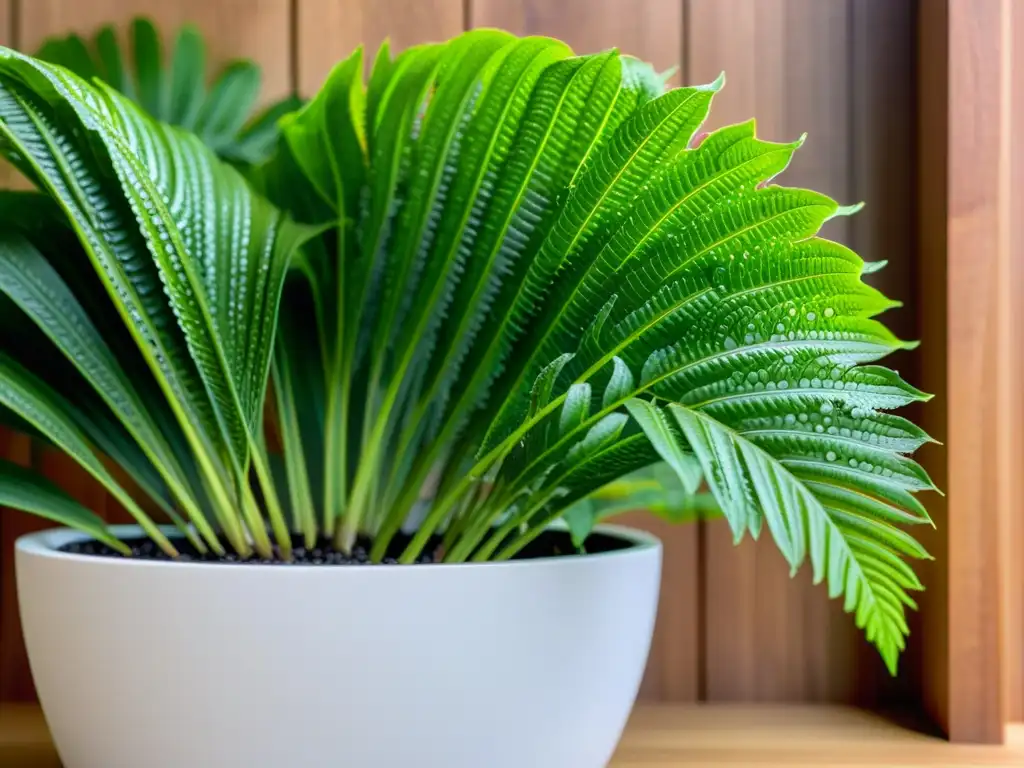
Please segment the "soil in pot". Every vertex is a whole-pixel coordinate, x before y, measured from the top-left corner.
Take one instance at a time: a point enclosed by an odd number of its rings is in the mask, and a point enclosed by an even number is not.
[[[180,553],[180,561],[229,564],[302,565],[374,565],[368,555],[371,541],[364,538],[357,541],[352,553],[348,554],[335,549],[330,539],[323,539],[315,548],[304,547],[302,538],[297,535],[293,542],[293,561],[262,559],[257,555],[247,558],[231,553],[221,556],[200,553],[183,537],[169,537]],[[547,557],[574,556],[578,554],[567,531],[549,530],[535,539],[514,556],[513,561]],[[596,531],[586,539],[586,553],[591,554],[621,550],[632,546],[631,541]],[[68,553],[103,557],[124,558],[121,554],[102,543],[89,540],[65,545],[59,550]],[[171,560],[168,556],[146,537],[123,539],[132,550],[134,558],[144,560]],[[397,535],[382,564],[395,564],[409,541],[409,536]],[[436,537],[425,549],[417,564],[432,564],[440,561],[440,538]]]

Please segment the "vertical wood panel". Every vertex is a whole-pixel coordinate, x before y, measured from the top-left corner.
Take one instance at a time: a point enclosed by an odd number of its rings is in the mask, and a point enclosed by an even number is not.
[[[1005,341],[1000,324],[1005,318],[1006,282],[1009,254],[1001,227],[1006,224],[1004,177],[1009,143],[1004,108],[1008,47],[1002,31],[1008,22],[1010,0],[981,0],[949,3],[949,210],[947,251],[948,267],[948,462],[949,686],[949,734],[954,740],[995,742],[1002,740],[1001,661],[999,635],[1000,582],[998,533],[1002,459],[997,448],[1006,425],[999,407],[1005,386],[1017,398],[1021,391],[1003,364]]]
[[[358,46],[364,46],[364,60],[371,63],[381,42],[388,38],[393,52],[417,43],[444,40],[461,32],[464,24],[464,0],[345,0],[297,0],[296,57],[300,92],[307,96],[315,92],[335,63],[346,57]]]
[[[681,49],[684,0],[562,0],[558,3],[547,0],[469,0],[469,18],[471,27],[498,27],[517,34],[534,34],[554,36],[567,42],[577,53],[584,54],[615,48],[653,63],[661,72],[683,64],[683,53]],[[673,83],[680,84],[680,74],[676,74]]]
[[[1019,382],[1013,378],[1012,277],[1015,273],[1009,245],[1010,221],[1021,213],[1010,209],[1010,39],[1011,0],[980,0],[970,3],[957,1],[921,5],[921,179],[922,303],[923,359],[925,386],[938,395],[926,411],[938,427],[933,433],[946,444],[945,454],[934,455],[930,468],[947,494],[946,505],[936,505],[938,530],[931,547],[938,560],[927,572],[922,688],[926,708],[954,741],[999,742],[1003,736],[1003,680],[1000,609],[1002,602],[1000,558],[1001,504],[1019,506],[1019,498],[1010,498],[1019,474],[1019,459],[1005,452],[1016,440],[1006,403],[1020,400]]]
[[[727,83],[712,107],[713,128],[755,117],[760,137],[776,141],[791,140],[807,131],[808,138],[779,183],[818,189],[844,203],[852,202],[850,113],[851,97],[851,22],[847,0],[690,0],[688,19],[688,62],[691,81],[708,81],[724,69]],[[788,567],[765,532],[763,540],[734,547],[727,525],[717,523],[705,527],[707,694],[709,700],[851,700],[857,685],[858,638],[852,621],[835,602],[829,602],[824,587],[813,587],[807,570],[791,580]],[[850,219],[836,219],[827,224],[822,235],[848,244],[851,240]]]
[[[90,34],[103,24],[128,22],[134,15],[143,14],[152,18],[164,36],[165,46],[170,44],[178,27],[187,22],[196,24],[207,38],[210,62],[217,62],[239,57],[252,58],[263,67],[263,99],[275,99],[292,91],[290,46],[291,12],[289,0],[130,0],[23,0],[20,7],[19,44],[30,53],[49,35],[73,30]]]
[[[1024,556],[1024,516],[1020,507],[1024,494],[1024,400],[1019,387],[1004,387],[1004,401],[1000,405],[1010,426],[1004,433],[1005,441],[998,449],[1005,462],[999,471],[1004,480],[1000,509],[1004,524],[1001,532],[1002,560],[1005,576],[1003,588],[1004,639],[1004,679],[1006,683],[1006,718],[1013,722],[1024,721]],[[1004,363],[1011,382],[1024,382],[1024,335],[1020,324],[1009,310],[1024,305],[1024,215],[1024,152],[1018,140],[1012,144],[1009,181],[1009,260],[1005,287],[1010,293],[1003,305],[1004,313],[1000,326],[1009,334],[1005,348],[1009,358]],[[1010,73],[1010,111],[1009,137],[1024,137],[1024,7],[1011,3],[1010,29],[1013,58]]]
[[[521,35],[535,34],[553,36],[565,40],[577,53],[584,54],[614,48],[651,62],[661,71],[678,66],[682,69],[683,0],[565,0],[556,4],[545,0],[470,0],[469,19],[471,27],[499,27]],[[664,564],[659,615],[649,663],[641,691],[641,698],[648,700],[692,701],[697,699],[699,686],[699,611],[697,526],[670,526],[642,514],[631,514],[620,522],[653,531],[664,543]],[[674,76],[677,83],[684,79],[685,71]]]

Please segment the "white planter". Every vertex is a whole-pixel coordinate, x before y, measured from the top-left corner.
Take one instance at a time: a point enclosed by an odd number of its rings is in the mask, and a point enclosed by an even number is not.
[[[82,535],[62,528],[30,535],[17,541],[16,565],[19,600],[32,672],[48,724],[66,768],[442,768],[602,768],[611,757],[636,696],[650,646],[659,588],[661,545],[653,536],[619,527],[603,526],[605,532],[627,537],[634,546],[615,552],[494,564],[357,567],[228,565],[124,560],[67,554],[55,550]],[[117,526],[113,533],[124,538],[141,534],[135,526]]]

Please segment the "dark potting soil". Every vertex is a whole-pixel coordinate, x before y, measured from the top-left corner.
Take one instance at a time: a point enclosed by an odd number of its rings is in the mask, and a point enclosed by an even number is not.
[[[264,559],[256,555],[245,559],[231,552],[222,556],[200,553],[183,537],[168,536],[179,552],[181,561],[226,564],[307,565],[374,565],[369,558],[370,540],[365,538],[358,539],[350,556],[334,548],[329,539],[322,540],[315,548],[304,547],[302,538],[298,536],[293,541],[293,561],[287,562],[277,559]],[[578,555],[568,533],[563,531],[546,531],[521,550],[512,560]],[[632,546],[630,542],[608,534],[594,533],[586,540],[586,553],[593,554],[620,550]],[[77,554],[103,557],[124,558],[122,554],[104,544],[92,540],[64,545],[59,551]],[[147,537],[122,539],[132,550],[134,558],[145,560],[172,560]],[[395,564],[409,541],[409,536],[397,535],[394,539],[382,564]],[[417,564],[432,564],[440,562],[440,537],[434,537],[425,548]]]

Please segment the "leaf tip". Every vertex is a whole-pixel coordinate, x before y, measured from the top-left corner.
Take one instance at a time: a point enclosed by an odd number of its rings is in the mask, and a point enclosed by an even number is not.
[[[722,89],[726,82],[726,75],[723,70],[712,82],[698,88],[698,90],[704,90],[716,93]]]
[[[864,208],[865,203],[863,201],[849,205],[838,205],[832,215],[828,217],[829,220],[835,218],[853,216]]]

